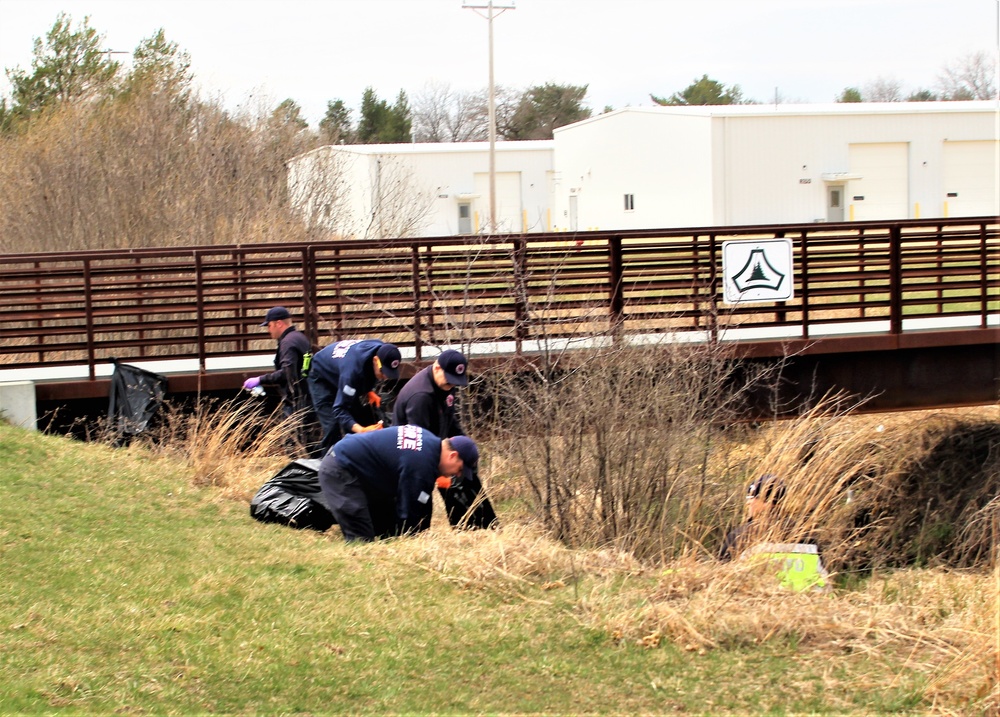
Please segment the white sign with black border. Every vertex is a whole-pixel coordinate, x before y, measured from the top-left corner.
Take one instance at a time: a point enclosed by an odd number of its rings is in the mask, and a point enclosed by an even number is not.
[[[724,241],[722,247],[722,263],[724,282],[724,301],[728,303],[759,303],[792,300],[794,280],[792,240],[784,238],[774,239]]]

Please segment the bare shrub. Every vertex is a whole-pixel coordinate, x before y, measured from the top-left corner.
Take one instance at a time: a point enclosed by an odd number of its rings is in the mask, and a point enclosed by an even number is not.
[[[21,132],[0,137],[5,160],[0,166],[0,251],[11,252],[241,243],[306,239],[306,229],[291,217],[287,207],[285,161],[293,154],[308,148],[308,136],[276,132],[262,124],[234,120],[213,103],[178,102],[172,95],[140,90],[102,103],[64,104],[38,116]]]
[[[526,485],[532,510],[555,537],[572,545],[612,545],[643,558],[675,556],[685,552],[702,551],[706,538],[717,529],[721,499],[731,491],[733,470],[742,477],[746,469],[726,448],[740,429],[724,429],[736,418],[741,389],[726,385],[733,369],[723,350],[716,345],[617,346],[612,342],[602,348],[575,352],[574,361],[564,355],[558,364],[540,364],[533,375],[498,383],[496,422],[500,428],[498,452],[505,454],[508,470]]]

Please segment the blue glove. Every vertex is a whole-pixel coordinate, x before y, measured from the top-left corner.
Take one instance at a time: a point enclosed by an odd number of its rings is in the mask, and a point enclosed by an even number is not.
[[[251,377],[246,380],[243,384],[243,389],[250,391],[260,385],[260,377]]]

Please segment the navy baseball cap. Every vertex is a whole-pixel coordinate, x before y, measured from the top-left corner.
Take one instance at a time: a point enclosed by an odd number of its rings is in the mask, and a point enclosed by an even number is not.
[[[289,319],[291,315],[287,309],[281,306],[276,306],[269,310],[260,326],[265,327],[272,321],[283,320]]]
[[[468,437],[463,435],[448,438],[449,443],[454,450],[456,450],[463,461],[463,473],[466,478],[471,478],[478,463],[479,457],[479,451],[474,441]]]
[[[467,370],[468,362],[465,356],[458,351],[449,349],[442,352],[438,357],[436,362],[443,370],[448,383],[455,386],[466,386],[468,382]]]
[[[376,355],[380,361],[382,373],[389,379],[398,379],[400,375],[401,358],[401,354],[398,348],[394,344],[384,343],[377,350]]]

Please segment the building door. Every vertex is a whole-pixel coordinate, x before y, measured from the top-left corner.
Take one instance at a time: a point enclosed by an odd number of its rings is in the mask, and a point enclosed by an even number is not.
[[[845,218],[844,211],[844,203],[845,185],[839,184],[831,184],[827,186],[827,197],[828,197],[826,218],[828,222],[843,222]]]
[[[944,201],[940,216],[952,217],[997,215],[1000,211],[1000,193],[998,193],[997,172],[998,142],[994,140],[964,141],[945,141],[943,149]]]
[[[471,202],[460,202],[458,205],[458,234],[472,234]]]
[[[850,172],[860,176],[861,180],[851,180],[846,204],[849,208],[849,220],[856,221],[904,219],[909,217],[908,144],[904,142],[894,143],[849,144],[849,156]]]
[[[578,227],[578,195],[573,194],[568,197],[569,203],[569,231],[577,231]]]
[[[493,228],[497,233],[520,232],[522,227],[521,172],[496,172],[495,179],[496,205],[495,210],[497,227]],[[484,199],[480,199],[481,225],[485,231],[490,232],[489,221],[489,173],[475,173],[474,178],[476,192]]]

